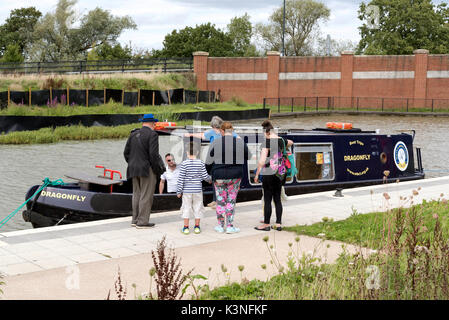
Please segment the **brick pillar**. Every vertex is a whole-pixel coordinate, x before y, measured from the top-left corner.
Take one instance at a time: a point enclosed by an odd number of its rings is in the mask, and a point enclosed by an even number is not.
[[[352,106],[353,86],[353,71],[354,57],[354,53],[350,51],[343,51],[341,54],[341,67],[340,71],[341,75],[340,84],[340,98],[335,107],[341,106],[342,107],[348,107]]]
[[[208,90],[207,81],[207,69],[209,52],[198,51],[193,53],[193,62],[194,72],[196,76],[196,81],[198,90],[200,90],[204,91]]]
[[[414,82],[414,104],[413,102],[414,107],[425,107],[425,102],[427,91],[427,75],[428,55],[429,51],[425,49],[418,49],[414,51],[415,59]]]
[[[266,94],[266,98],[279,98],[279,79],[280,57],[280,53],[276,51],[267,51],[267,71]]]

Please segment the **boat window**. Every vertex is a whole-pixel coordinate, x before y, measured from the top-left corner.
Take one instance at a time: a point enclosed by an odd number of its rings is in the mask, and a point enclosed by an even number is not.
[[[295,163],[297,170],[296,177],[297,181],[309,181],[332,180],[335,178],[333,150],[331,143],[327,144],[309,144],[306,143],[302,144],[294,144],[295,158]]]
[[[207,156],[208,151],[210,146],[210,143],[203,143],[205,142],[201,143],[200,158],[203,162],[206,162]]]
[[[252,158],[248,160],[247,164],[248,168],[248,172],[249,182],[252,185],[261,185],[261,183],[255,183],[254,180],[257,169],[257,167],[261,150],[261,143],[247,143],[247,146],[252,155]]]
[[[183,161],[183,138],[179,136],[173,135],[159,135],[159,152],[165,164],[165,155],[169,153],[173,155],[176,163],[179,164]]]

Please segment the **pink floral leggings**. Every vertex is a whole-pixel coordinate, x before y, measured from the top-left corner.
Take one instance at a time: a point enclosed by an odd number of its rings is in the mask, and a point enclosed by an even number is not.
[[[216,211],[218,223],[220,226],[224,227],[226,216],[226,223],[227,227],[232,227],[234,218],[234,210],[238,192],[240,188],[241,178],[237,179],[233,179],[217,180],[214,182],[216,197]]]

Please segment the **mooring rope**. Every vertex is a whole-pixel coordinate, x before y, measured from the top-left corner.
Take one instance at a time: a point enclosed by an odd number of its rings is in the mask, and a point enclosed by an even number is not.
[[[65,183],[60,179],[53,181],[52,182],[49,178],[45,178],[41,187],[29,198],[21,205],[15,210],[0,221],[0,228],[1,228],[13,217],[33,198],[37,195],[45,188],[48,186],[56,186],[65,185]]]

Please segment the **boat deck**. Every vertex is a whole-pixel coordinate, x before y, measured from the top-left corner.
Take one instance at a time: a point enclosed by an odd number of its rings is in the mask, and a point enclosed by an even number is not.
[[[166,236],[168,244],[175,248],[193,246],[264,233],[268,235],[275,231],[263,232],[253,230],[262,217],[261,201],[237,203],[235,221],[235,225],[242,230],[237,234],[218,234],[213,229],[216,224],[215,212],[208,207],[201,225],[203,232],[199,235],[191,234],[187,236],[180,232],[182,220],[178,211],[153,214],[150,220],[157,225],[150,229],[137,229],[130,226],[130,217],[35,229],[30,229],[0,233],[0,273],[6,276],[30,273],[97,261],[114,260],[114,258],[127,257],[151,252],[162,237]],[[402,206],[401,196],[410,196],[414,190],[420,187],[419,195],[414,197],[414,204],[419,203],[423,200],[439,199],[442,193],[445,197],[449,197],[449,176],[436,178],[342,190],[344,197],[334,197],[334,191],[292,196],[284,202],[283,225],[310,224],[321,221],[323,216],[337,220],[348,218],[355,210],[360,214]],[[383,195],[386,191],[392,198],[387,202]],[[275,215],[273,211],[272,222]]]

